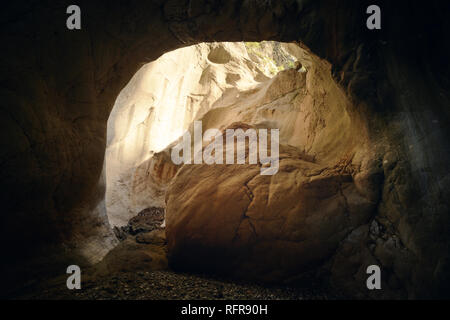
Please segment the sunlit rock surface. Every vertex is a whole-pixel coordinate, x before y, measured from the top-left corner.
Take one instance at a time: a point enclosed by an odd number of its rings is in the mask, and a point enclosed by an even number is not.
[[[259,165],[183,165],[169,187],[166,196],[167,211],[166,216],[169,259],[173,268],[217,272],[239,278],[270,282],[295,282],[306,273],[321,266],[323,262],[332,258],[339,245],[358,227],[368,224],[376,212],[382,186],[377,157],[371,150],[367,130],[356,117],[352,119],[350,115],[351,104],[332,79],[329,64],[294,46],[292,50],[302,62],[308,72],[299,72],[294,69],[284,70],[254,88],[220,100],[220,107],[209,111],[201,118],[205,131],[208,127],[223,130],[230,126],[236,127],[235,119],[239,119],[244,130],[250,126],[280,130],[280,169],[274,176],[261,176]]]
[[[165,207],[164,196],[167,184],[175,174],[177,169],[170,161],[170,155],[163,150],[181,136],[195,119],[199,119],[208,111],[227,103],[240,101],[240,94],[257,87],[279,71],[293,64],[294,57],[285,50],[280,43],[266,42],[261,44],[257,43],[223,43],[201,44],[184,48],[165,54],[157,60],[142,67],[118,97],[108,122],[108,137],[106,155],[106,172],[107,182],[106,203],[108,216],[112,225],[123,225],[140,211],[151,206]]]
[[[296,41],[330,63],[332,77],[350,103],[349,112],[333,112],[330,118],[346,124],[333,130],[330,121],[321,132],[322,120],[311,126],[313,134],[306,154],[317,154],[316,160],[329,166],[341,157],[338,141],[343,140],[345,150],[350,150],[348,142],[330,133],[369,140],[370,144],[363,154],[356,153],[352,163],[361,163],[361,172],[353,176],[354,184],[367,200],[380,198],[374,219],[352,231],[336,248],[336,253],[325,262],[324,276],[333,275],[331,281],[337,288],[346,290],[353,296],[379,297],[384,293],[411,298],[449,297],[450,277],[450,177],[449,173],[450,151],[449,71],[450,42],[442,38],[450,28],[448,16],[450,1],[431,1],[384,0],[376,1],[383,9],[383,29],[376,32],[365,27],[367,1],[324,1],[242,1],[234,0],[213,2],[202,0],[96,1],[80,0],[76,3],[83,8],[83,28],[75,32],[64,29],[66,14],[63,4],[53,1],[30,2],[18,1],[6,3],[0,14],[2,47],[0,65],[2,75],[0,119],[1,141],[0,159],[1,203],[0,244],[4,258],[0,267],[4,277],[2,294],[8,295],[6,288],[18,286],[29,279],[39,279],[44,274],[57,275],[75,261],[80,265],[100,259],[113,244],[114,235],[102,206],[105,187],[102,177],[106,144],[107,121],[118,94],[142,66],[175,49],[203,42],[220,41],[260,41],[269,39],[284,42]],[[375,261],[382,266],[385,290],[368,292],[365,286],[365,267]],[[215,64],[229,59],[220,53],[210,55]],[[338,96],[324,91],[322,98],[332,97],[325,107]],[[360,130],[352,130],[361,121]],[[381,194],[375,190],[381,184]],[[331,144],[327,148],[327,134]]]

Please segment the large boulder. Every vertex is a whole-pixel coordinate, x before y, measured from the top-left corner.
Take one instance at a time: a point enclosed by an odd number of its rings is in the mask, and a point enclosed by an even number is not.
[[[112,245],[113,236],[104,208],[104,184],[101,180],[106,143],[106,121],[118,94],[143,63],[155,60],[164,53],[190,44],[215,41],[260,41],[266,39],[281,41],[300,41],[317,55],[331,63],[333,77],[350,101],[350,118],[354,124],[359,115],[362,130],[347,130],[343,109],[333,113],[325,128],[334,126],[335,130],[314,134],[324,123],[320,116],[306,128],[299,126],[301,119],[276,110],[275,114],[291,118],[292,138],[300,131],[312,133],[283,144],[306,142],[305,150],[330,165],[340,158],[342,139],[333,138],[349,134],[354,137],[365,134],[382,149],[371,157],[384,174],[381,202],[378,207],[376,220],[387,232],[371,232],[367,225],[354,230],[340,247],[333,267],[345,283],[353,277],[355,269],[340,268],[340,261],[354,259],[360,275],[362,262],[371,263],[365,256],[375,254],[390,273],[393,269],[411,297],[448,297],[450,280],[449,185],[449,74],[448,61],[450,43],[442,38],[450,23],[446,16],[450,3],[441,1],[377,1],[383,9],[383,30],[368,30],[365,26],[367,1],[220,1],[192,0],[118,1],[98,2],[81,0],[77,3],[82,9],[82,30],[65,29],[66,7],[71,3],[16,1],[4,6],[0,36],[4,44],[1,55],[2,84],[0,172],[2,213],[0,219],[0,242],[3,255],[1,266],[5,288],[33,276],[38,264],[50,272],[49,266],[54,266],[57,274],[75,260],[80,264],[79,254],[92,261],[100,259]],[[313,109],[322,110],[329,109],[338,96],[325,90],[322,95],[310,100],[318,103]],[[376,243],[368,254],[366,240],[372,237]],[[223,55],[211,56],[212,61],[224,62]],[[303,120],[316,115],[304,109]],[[416,258],[412,260],[404,259],[403,251]],[[267,114],[275,109],[266,108],[263,113]],[[68,261],[57,262],[64,255]]]
[[[380,185],[362,187],[361,179],[357,180],[359,167],[349,158],[327,166],[312,161],[296,148],[282,145],[280,151],[280,165],[278,173],[272,176],[261,175],[259,165],[186,165],[181,168],[167,192],[166,232],[168,240],[169,260],[173,268],[218,272],[236,277],[261,281],[276,282],[293,280],[303,272],[319,265],[333,254],[342,240],[357,227],[366,223],[374,213],[378,201],[370,196]]]
[[[236,99],[236,95],[267,80],[277,72],[285,67],[282,65],[295,59],[280,43],[268,42],[250,44],[225,42],[227,43],[203,43],[178,49],[165,54],[155,61],[147,64],[140,69],[118,96],[108,120],[108,131],[105,162],[107,183],[106,198],[107,213],[111,224],[115,226],[123,226],[132,217],[145,208],[153,206],[165,207],[164,196],[168,183],[178,169],[171,161],[165,149],[180,137],[193,121],[200,118],[222,100]],[[251,59],[251,51],[258,54]]]

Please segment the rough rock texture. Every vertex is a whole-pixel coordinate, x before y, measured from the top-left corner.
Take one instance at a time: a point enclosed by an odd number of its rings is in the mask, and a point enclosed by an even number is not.
[[[280,169],[273,177],[260,175],[260,165],[184,165],[177,173],[166,194],[167,212],[166,216],[169,257],[172,266],[179,269],[213,271],[245,279],[274,282],[295,281],[304,274],[332,257],[339,244],[354,230],[360,226],[368,223],[375,213],[381,193],[382,175],[378,172],[373,154],[368,149],[367,129],[348,115],[350,103],[332,79],[329,65],[299,49],[297,53],[307,67],[307,73],[292,69],[279,72],[275,77],[246,92],[240,92],[232,99],[220,99],[220,108],[212,109],[201,119],[205,130],[209,128],[275,128],[280,128]],[[234,119],[240,119],[241,123],[234,123]]]
[[[333,296],[319,287],[303,288],[279,286],[266,287],[251,283],[238,283],[203,275],[187,274],[164,270],[157,271],[140,271],[122,272],[103,277],[86,278],[81,289],[69,291],[65,286],[61,286],[65,279],[54,279],[53,286],[46,286],[30,287],[27,292],[16,297],[21,300],[152,300],[285,300],[326,300],[343,299],[339,296]],[[173,317],[177,317],[179,313],[178,309],[174,308]],[[166,314],[171,317],[169,309]]]
[[[348,279],[360,279],[374,252],[393,275],[386,279],[394,289],[400,282],[401,292],[393,295],[411,298],[448,297],[450,260],[449,179],[449,83],[450,73],[448,61],[450,43],[443,38],[450,28],[447,16],[450,4],[446,1],[377,1],[383,9],[383,27],[380,32],[365,29],[366,9],[371,2],[351,0],[307,1],[268,1],[144,0],[98,2],[81,0],[77,3],[83,11],[83,26],[81,31],[70,31],[65,28],[67,1],[17,1],[4,6],[0,14],[2,50],[0,64],[2,78],[0,116],[1,144],[0,159],[1,203],[0,240],[3,256],[1,266],[6,288],[38,271],[37,262],[48,272],[58,272],[69,262],[88,263],[81,258],[98,259],[103,248],[112,247],[113,235],[105,215],[98,207],[104,198],[104,185],[101,178],[106,142],[106,128],[108,116],[120,91],[141,66],[176,48],[205,41],[258,41],[262,40],[297,41],[331,64],[333,77],[351,103],[348,116],[364,124],[375,164],[360,165],[368,171],[359,174],[375,177],[361,180],[366,184],[377,184],[379,173],[383,175],[381,195],[375,218],[377,229],[373,221],[354,230],[341,243],[331,261],[335,285],[357,293],[361,280],[349,284]],[[368,293],[364,289],[363,294],[382,295],[385,291]],[[344,267],[342,262],[351,263],[353,268]],[[33,264],[35,268],[25,268],[24,264]]]
[[[162,270],[167,270],[168,268],[165,235],[164,230],[153,230],[153,231],[139,234],[135,237],[129,237],[120,243],[115,247],[97,264],[93,268],[91,278],[96,279],[121,272],[135,272],[145,270],[149,271]]]
[[[107,211],[110,223],[115,226],[123,225],[141,210],[150,206],[165,207],[164,196],[168,183],[178,169],[170,160],[170,154],[164,151],[170,144],[178,139],[194,120],[199,119],[209,110],[216,107],[218,101],[240,93],[258,85],[280,70],[289,67],[288,62],[296,59],[284,49],[280,43],[270,42],[244,44],[245,43],[204,43],[179,49],[165,54],[157,60],[142,67],[119,95],[108,121],[108,139],[105,159],[107,183],[106,201]]]
[[[167,251],[167,246],[165,230],[160,227],[164,219],[164,209],[152,207],[142,211],[136,216],[130,219],[127,225],[119,228],[115,227],[114,232],[120,243],[108,252],[102,260],[87,270],[87,279],[93,281],[99,281],[99,279],[124,272],[135,272],[145,270],[149,271],[164,270],[168,270]]]
[[[118,239],[122,241],[126,239],[127,235],[136,235],[140,233],[146,233],[158,229],[162,224],[164,220],[164,208],[160,208],[152,207],[143,210],[137,215],[129,220],[128,224],[124,226],[120,227],[114,227],[113,229],[115,234]]]

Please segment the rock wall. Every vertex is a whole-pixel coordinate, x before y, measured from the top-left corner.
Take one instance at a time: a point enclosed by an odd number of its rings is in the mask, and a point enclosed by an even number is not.
[[[168,188],[166,196],[166,228],[170,264],[177,269],[219,273],[235,277],[275,283],[300,281],[305,275],[322,267],[324,261],[333,259],[335,252],[354,231],[371,223],[377,213],[383,181],[378,165],[380,160],[372,151],[373,144],[368,137],[366,125],[352,111],[351,103],[332,78],[330,65],[303,49],[290,45],[290,49],[305,67],[308,72],[299,72],[293,69],[282,71],[253,89],[239,93],[234,99],[221,99],[217,107],[209,111],[201,118],[204,131],[210,128],[217,128],[222,131],[229,127],[246,129],[250,127],[280,130],[280,169],[273,177],[260,175],[260,165],[183,165]],[[346,271],[349,267],[349,261],[343,261],[342,266]],[[361,261],[360,268],[369,261]]]
[[[403,296],[424,298],[449,296],[449,180],[448,176],[449,146],[449,44],[443,37],[450,28],[446,14],[450,4],[443,1],[378,1],[383,13],[382,31],[370,31],[365,28],[367,1],[346,0],[312,1],[178,1],[110,1],[106,3],[79,0],[83,15],[82,31],[70,31],[65,28],[67,1],[23,1],[6,4],[0,14],[2,47],[0,66],[2,72],[1,103],[0,199],[2,204],[0,243],[4,258],[1,266],[7,282],[29,277],[38,262],[49,272],[49,265],[57,267],[62,258],[79,261],[86,243],[99,243],[87,253],[97,252],[98,247],[108,247],[112,236],[106,217],[98,207],[103,198],[104,186],[101,179],[106,143],[106,127],[108,116],[120,91],[144,63],[153,61],[166,52],[192,44],[208,41],[248,41],[275,40],[283,42],[297,41],[331,64],[331,74],[350,102],[349,117],[362,120],[376,160],[374,179],[383,173],[383,186],[375,223],[355,229],[339,247],[332,264],[336,285],[344,288],[349,275],[362,278],[361,260],[367,262],[373,249],[395,276],[388,279],[393,289],[399,281],[405,289]],[[340,268],[339,260],[353,261],[354,269]],[[33,264],[33,268],[24,268],[24,264]]]
[[[108,136],[106,154],[106,170],[107,182],[106,203],[109,220],[112,225],[123,225],[140,211],[151,206],[165,207],[164,197],[167,184],[177,171],[177,167],[170,160],[170,153],[163,151],[184,133],[194,120],[202,118],[206,112],[221,105],[221,99],[236,103],[240,94],[267,80],[294,59],[279,43],[267,42],[260,44],[246,44],[242,43],[205,43],[176,50],[165,54],[157,60],[142,67],[122,91],[117,99],[108,121]]]

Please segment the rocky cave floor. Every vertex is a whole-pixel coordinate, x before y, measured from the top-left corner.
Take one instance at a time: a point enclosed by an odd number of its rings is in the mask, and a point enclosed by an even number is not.
[[[105,277],[83,282],[81,290],[69,290],[60,286],[50,287],[41,291],[38,295],[34,294],[30,296],[24,295],[22,299],[94,300],[171,300],[175,299],[208,300],[286,300],[307,300],[311,299],[324,300],[336,298],[318,290],[289,287],[266,287],[255,284],[238,283],[199,275],[180,273],[176,273],[172,271],[153,271],[147,272],[140,271],[136,272],[124,272]]]
[[[164,229],[160,227],[163,221],[164,209],[158,208],[150,208],[144,210],[129,221],[128,225],[119,228],[115,227],[114,232],[120,241],[119,245],[107,254],[101,262],[86,270],[82,270],[82,288],[78,290],[68,290],[66,286],[67,275],[45,281],[30,287],[19,295],[17,299],[62,300],[166,300],[178,299],[205,300],[308,300],[313,299],[318,300],[339,299],[340,297],[330,294],[328,290],[316,285],[288,287],[284,286],[270,286],[219,278],[214,276],[174,272],[167,267],[165,234]]]

